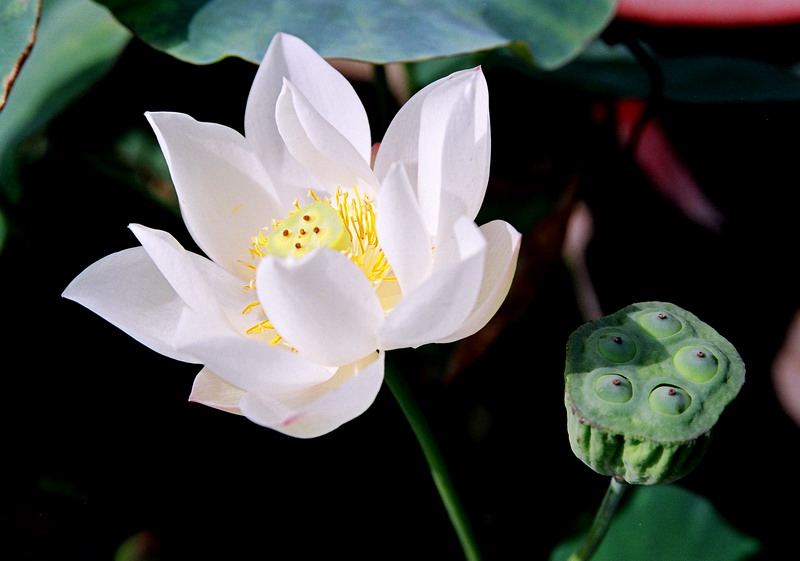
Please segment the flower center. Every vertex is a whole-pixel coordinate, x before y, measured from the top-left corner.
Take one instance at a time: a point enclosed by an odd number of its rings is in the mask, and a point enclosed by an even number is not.
[[[351,244],[345,225],[337,212],[330,205],[323,202],[314,202],[290,214],[288,218],[277,224],[265,237],[263,229],[259,234],[259,238],[254,241],[256,252],[282,257],[301,257],[312,249],[327,247],[344,251],[348,250]]]
[[[374,207],[369,197],[361,195],[356,188],[350,193],[337,189],[333,199],[321,199],[311,190],[308,196],[314,201],[302,208],[295,199],[294,208],[283,221],[274,220],[271,226],[262,228],[252,240],[250,251],[255,257],[262,258],[268,256],[301,258],[313,249],[328,248],[340,251],[347,256],[359,267],[376,290],[387,313],[393,306],[399,294],[395,277],[379,243],[375,225],[376,221]],[[270,343],[277,344],[283,340],[266,317],[248,330],[249,335],[272,331]],[[263,316],[260,302],[253,302],[244,309],[242,313],[249,313],[258,308]],[[244,289],[255,289],[254,278]]]

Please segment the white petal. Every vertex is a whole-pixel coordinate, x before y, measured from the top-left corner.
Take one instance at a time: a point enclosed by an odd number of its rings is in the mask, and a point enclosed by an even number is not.
[[[244,278],[251,273],[243,264],[252,261],[249,252],[250,240],[261,228],[270,224],[272,219],[283,217],[286,207],[279,205],[263,168],[243,137],[233,130],[213,123],[200,123],[186,115],[175,113],[148,113],[147,117],[154,129],[169,167],[177,192],[184,221],[197,244],[210,258],[228,270]]]
[[[400,110],[390,125],[382,142],[375,161],[375,173],[382,181],[394,161],[406,163],[430,232],[434,234],[441,229],[449,229],[455,221],[453,211],[474,220],[483,200],[489,171],[490,143],[488,104],[488,90],[480,67],[455,73],[431,84],[413,96]],[[442,191],[448,192],[447,202],[442,200]]]
[[[199,359],[208,368],[225,381],[247,391],[257,391],[284,392],[303,388],[326,381],[332,376],[331,371],[282,346],[272,345],[262,340],[230,332],[226,333],[221,331],[209,332],[197,328],[197,319],[186,315],[186,321],[181,323],[176,336],[181,347],[186,349]]]
[[[248,392],[240,402],[241,412],[253,421],[291,436],[309,438],[320,436],[335,429],[366,411],[373,402],[382,384],[384,368],[384,353],[374,353],[356,363],[341,367],[329,381],[305,390],[279,395],[270,394],[263,392]]]
[[[461,327],[454,333],[435,342],[444,343],[455,341],[470,336],[482,328],[495,314],[504,300],[510,288],[516,268],[521,238],[520,234],[508,224],[502,221],[491,221],[480,228],[488,244],[486,262],[484,269],[484,276],[478,299],[470,315]]]
[[[205,367],[196,375],[190,395],[189,401],[203,404],[220,410],[237,414],[241,414],[239,407],[239,403],[241,399],[245,394],[243,390],[227,382]]]
[[[461,215],[474,220],[481,206],[488,181],[490,157],[490,138],[488,100],[488,89],[482,72],[478,68],[453,74],[429,95],[424,102],[421,115],[419,188],[421,203],[425,204],[426,192],[435,197],[441,189],[441,203],[439,219],[439,231],[449,229]]]
[[[265,257],[257,269],[256,286],[260,301],[267,316],[283,338],[306,358],[330,366],[338,366],[352,363],[378,349],[377,332],[383,318],[382,308],[366,276],[351,260],[340,252],[328,249],[317,249],[300,258]]]
[[[286,78],[293,83],[322,117],[344,136],[359,152],[365,161],[370,161],[371,138],[368,120],[363,105],[349,82],[306,44],[296,37],[279,32],[274,37],[258,70],[248,99],[245,117],[245,135],[254,147],[273,182],[280,187],[281,202],[288,208],[296,196],[302,197],[312,185],[311,176],[289,153],[278,131],[276,120],[277,101]]]
[[[374,168],[377,178],[382,181],[388,173],[391,166],[396,162],[403,162],[411,175],[412,183],[416,188],[416,180],[419,156],[420,117],[424,100],[430,93],[438,87],[440,81],[436,81],[423,88],[402,105],[387,129],[375,157]]]
[[[399,163],[392,166],[382,182],[380,196],[378,200],[376,228],[381,245],[404,294],[410,293],[430,274],[432,261],[432,241],[426,227],[416,198],[404,167]]]
[[[435,341],[452,333],[461,327],[476,303],[483,275],[486,247],[486,243],[477,227],[465,217],[455,225],[456,237],[462,250],[462,259],[457,263],[437,272],[417,289],[404,297],[388,316],[381,332],[381,348],[388,349],[403,347],[415,347]]]
[[[164,277],[178,294],[187,306],[199,314],[221,318],[226,317],[238,318],[242,310],[249,302],[244,289],[244,283],[237,277],[225,271],[207,259],[187,251],[167,232],[148,228],[137,224],[131,224],[130,227]]]
[[[137,247],[109,255],[90,266],[74,279],[63,292],[62,296],[79,303],[96,313],[144,345],[165,356],[185,362],[196,363],[201,362],[189,353],[174,347],[174,333],[185,305],[155,265],[143,248]]]
[[[358,151],[342,133],[321,116],[297,88],[287,80],[277,102],[276,115],[277,126],[289,152],[299,162],[316,178],[328,194],[334,194],[337,187],[347,188],[358,185],[362,192],[373,194],[377,192],[378,184],[366,158]]]

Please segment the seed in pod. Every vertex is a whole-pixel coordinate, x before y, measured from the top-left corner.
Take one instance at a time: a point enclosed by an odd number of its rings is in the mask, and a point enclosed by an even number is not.
[[[614,476],[632,484],[655,484],[673,481],[689,473],[698,463],[706,450],[711,430],[743,385],[745,370],[743,362],[733,345],[712,328],[689,312],[673,304],[662,302],[644,302],[629,306],[613,314],[587,323],[577,329],[568,340],[565,373],[565,397],[570,445],[576,456],[598,473]]]

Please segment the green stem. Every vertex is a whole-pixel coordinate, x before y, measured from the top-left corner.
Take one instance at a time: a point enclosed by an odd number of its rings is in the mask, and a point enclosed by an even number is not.
[[[612,477],[608,488],[590,529],[579,549],[570,556],[567,561],[589,561],[596,551],[603,539],[609,527],[616,509],[629,486],[625,481]]]
[[[409,423],[415,435],[427,461],[436,487],[460,542],[463,551],[468,561],[480,561],[481,557],[467,518],[456,492],[439,447],[433,436],[432,432],[407,384],[395,368],[387,367],[385,373],[385,380]]]

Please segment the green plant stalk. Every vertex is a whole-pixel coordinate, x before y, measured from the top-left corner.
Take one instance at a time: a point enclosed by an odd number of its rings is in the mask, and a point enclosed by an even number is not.
[[[454,487],[439,447],[427,422],[418,406],[414,397],[401,375],[393,368],[386,368],[385,375],[385,380],[411,427],[423,452],[431,472],[433,480],[458,538],[467,561],[480,561],[481,556],[466,515]]]
[[[612,520],[614,514],[620,502],[629,486],[625,481],[615,477],[611,477],[610,483],[605,495],[586,537],[578,549],[569,557],[567,561],[589,561],[595,553],[606,534]]]

